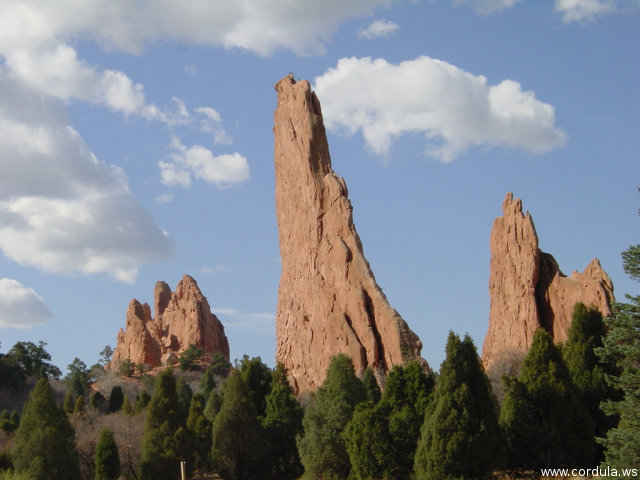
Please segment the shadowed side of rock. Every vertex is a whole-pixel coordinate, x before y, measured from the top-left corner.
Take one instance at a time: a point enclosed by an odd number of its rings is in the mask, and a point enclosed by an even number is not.
[[[331,357],[343,352],[351,357],[359,374],[370,365],[379,373],[414,359],[426,363],[420,356],[422,344],[398,313],[392,308],[378,285],[364,256],[361,242],[352,220],[352,209],[344,179],[337,176],[332,169],[328,145],[319,102],[306,79],[296,82],[290,74],[277,83],[278,105],[274,117],[276,192],[276,206],[282,267],[276,322],[276,360],[285,365],[297,391],[315,390],[322,382]]]

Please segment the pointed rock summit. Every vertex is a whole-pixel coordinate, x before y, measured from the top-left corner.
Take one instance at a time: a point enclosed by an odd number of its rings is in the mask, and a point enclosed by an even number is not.
[[[541,327],[549,331],[557,343],[566,341],[575,303],[581,302],[588,306],[596,306],[605,317],[611,315],[610,302],[615,301],[612,282],[601,266],[597,258],[592,260],[583,273],[574,271],[570,277],[563,274],[553,256],[540,250],[535,226],[529,213],[523,214],[521,199],[513,199],[513,194],[508,193],[502,205],[503,215],[495,220],[492,229],[490,243],[491,256],[489,289],[490,293],[490,308],[489,327],[483,346],[482,360],[487,371],[494,369],[499,373],[505,373],[525,355],[532,342],[535,331]]]
[[[126,330],[119,329],[117,344],[109,368],[116,369],[124,360],[129,359],[135,364],[144,364],[152,368],[162,365],[169,356],[178,356],[192,344],[203,350],[206,356],[219,352],[229,361],[229,347],[223,325],[211,311],[207,300],[192,277],[185,275],[172,293],[167,283],[161,281],[156,283],[154,291],[154,318],[148,304],[142,304],[135,299],[131,300],[126,315]]]
[[[276,321],[276,360],[284,364],[297,392],[315,390],[323,382],[331,356],[345,352],[353,361],[358,374],[368,366],[381,373],[412,360],[420,360],[426,367],[426,362],[420,356],[422,345],[418,337],[390,305],[376,281],[363,252],[361,242],[352,220],[352,209],[344,179],[337,176],[332,169],[328,145],[319,101],[306,80],[297,81],[289,74],[275,85],[278,97],[278,104],[274,117],[276,196],[276,206],[282,267]]]

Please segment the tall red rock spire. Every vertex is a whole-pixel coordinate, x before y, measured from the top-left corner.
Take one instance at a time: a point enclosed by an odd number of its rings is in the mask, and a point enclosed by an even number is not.
[[[614,300],[612,282],[600,265],[598,259],[593,259],[582,274],[574,271],[570,277],[564,276],[553,256],[540,250],[536,230],[529,212],[523,214],[521,201],[508,192],[502,204],[503,215],[494,221],[490,242],[491,255],[489,288],[490,294],[490,306],[489,327],[484,343],[482,357],[485,367],[488,371],[497,367],[498,373],[506,371],[524,356],[532,342],[535,331],[541,327],[547,329],[557,343],[566,341],[574,305],[579,302],[598,308],[605,317],[611,315],[610,302]]]
[[[367,366],[372,366],[378,373],[387,371],[393,366],[416,359],[426,364],[420,357],[422,344],[417,336],[390,305],[376,281],[363,252],[361,243],[352,220],[352,209],[345,182],[332,171],[328,145],[319,101],[306,80],[296,82],[291,74],[274,85],[278,96],[278,104],[274,117],[276,196],[276,206],[282,267],[276,321],[277,348],[276,359],[285,365],[298,391],[314,390],[322,383],[331,357],[343,352],[352,358],[357,372],[361,373]]]

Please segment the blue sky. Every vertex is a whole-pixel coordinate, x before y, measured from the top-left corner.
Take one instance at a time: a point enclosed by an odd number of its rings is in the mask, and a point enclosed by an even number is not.
[[[235,2],[90,0],[82,1],[0,0],[0,351],[5,352],[17,341],[46,341],[54,363],[63,369],[75,356],[92,365],[105,345],[114,347],[130,298],[151,302],[155,281],[164,279],[173,289],[183,274],[192,274],[225,327],[234,359],[248,353],[274,365],[275,315],[280,268],[274,205],[273,139],[274,83],[290,72],[311,82],[323,106],[334,170],[346,179],[366,257],[389,300],[424,342],[423,356],[438,369],[449,330],[471,334],[480,350],[488,324],[489,233],[506,192],[513,192],[533,215],[542,249],[553,254],[566,274],[583,269],[596,255],[613,280],[618,298],[639,291],[621,269],[620,252],[639,239],[640,125],[640,3],[636,0],[472,0],[406,1],[374,0],[330,1],[240,0]]]

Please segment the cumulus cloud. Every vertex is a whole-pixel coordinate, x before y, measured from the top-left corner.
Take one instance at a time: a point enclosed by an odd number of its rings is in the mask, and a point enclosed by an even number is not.
[[[523,91],[519,83],[507,79],[495,85],[488,85],[485,77],[466,72],[446,62],[423,56],[413,60],[392,64],[383,59],[359,58],[342,58],[336,66],[315,79],[315,90],[322,104],[325,124],[332,131],[351,134],[361,131],[367,144],[375,154],[386,155],[395,139],[406,133],[422,133],[426,139],[426,154],[445,162],[452,161],[456,156],[474,146],[500,146],[520,148],[535,153],[544,153],[564,144],[565,134],[555,126],[555,115],[553,106],[537,100],[533,91]]]
[[[466,4],[470,6],[477,12],[484,15],[495,13],[505,9],[510,8],[521,0],[454,0],[454,4]]]
[[[249,179],[249,166],[246,158],[238,153],[220,155],[216,156],[208,149],[199,145],[188,147],[184,146],[178,138],[174,136],[171,147],[175,151],[170,156],[170,161],[159,161],[159,165],[162,183],[168,186],[180,186],[186,188],[191,187],[192,177],[214,185],[220,189],[227,188],[244,182]]]
[[[232,140],[222,126],[222,119],[220,114],[214,109],[210,107],[196,107],[195,112],[200,115],[200,127],[201,131],[211,134],[213,137],[214,144],[231,144]]]
[[[562,14],[563,21],[568,23],[576,21],[581,22],[593,21],[600,16],[613,13],[617,10],[617,0],[555,0],[555,10]]]
[[[385,20],[375,20],[365,29],[360,30],[358,33],[358,37],[370,40],[380,37],[388,37],[390,34],[399,29],[399,26],[393,22]]]
[[[48,306],[44,300],[31,288],[26,287],[16,280],[7,278],[0,278],[0,327],[17,328],[29,328],[43,324],[49,320],[52,316]]]
[[[41,96],[28,89],[4,68],[0,68],[0,248],[5,256],[20,264],[53,273],[107,274],[120,281],[133,282],[140,265],[167,259],[172,252],[172,245],[165,232],[157,226],[148,212],[142,208],[129,189],[125,175],[119,168],[102,163],[92,153],[77,132],[68,125],[64,105],[54,98]]]

